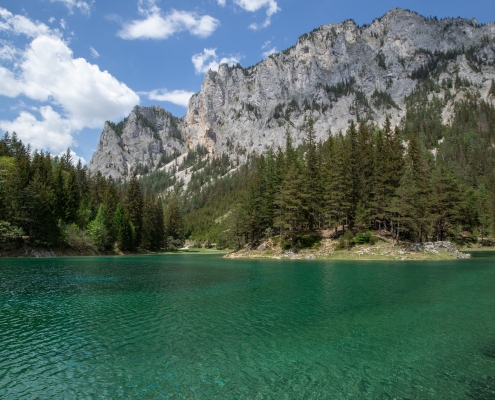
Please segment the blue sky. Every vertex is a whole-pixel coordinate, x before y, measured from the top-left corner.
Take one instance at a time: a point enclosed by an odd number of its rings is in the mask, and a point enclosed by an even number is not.
[[[395,7],[407,8],[426,16],[477,18],[479,22],[495,21],[495,7],[492,0],[455,1],[393,1],[243,0],[121,0],[117,2],[98,0],[3,0],[0,4],[0,131],[16,131],[22,139],[33,147],[59,154],[69,147],[80,157],[89,162],[96,145],[105,120],[119,121],[128,114],[134,105],[160,105],[180,118],[185,114],[188,96],[200,90],[204,74],[210,68],[216,69],[220,62],[239,63],[246,67],[255,64],[272,52],[280,51],[294,44],[299,36],[321,25],[352,18],[359,24],[368,23]]]

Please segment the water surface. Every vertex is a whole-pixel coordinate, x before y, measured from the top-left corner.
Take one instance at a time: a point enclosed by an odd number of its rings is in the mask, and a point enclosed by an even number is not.
[[[484,253],[470,260],[427,262],[232,261],[209,255],[177,255],[130,257],[0,260],[0,398],[154,398],[297,399],[495,399],[495,253]]]

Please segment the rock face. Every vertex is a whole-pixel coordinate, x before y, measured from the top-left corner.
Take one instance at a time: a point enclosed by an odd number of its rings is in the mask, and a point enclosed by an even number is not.
[[[106,122],[97,148],[88,166],[91,173],[101,172],[103,176],[110,176],[116,180],[120,180],[133,172],[144,173],[155,169],[163,165],[173,157],[187,152],[180,128],[180,120],[158,106],[149,107],[142,107],[136,106],[125,120],[117,124]]]
[[[296,145],[305,137],[301,127],[311,115],[315,120],[316,137],[321,138],[346,130],[349,120],[383,122],[388,114],[393,125],[399,124],[405,113],[405,97],[411,94],[417,84],[416,76],[433,62],[444,66],[440,79],[464,79],[469,81],[482,98],[493,101],[488,95],[491,83],[495,76],[495,24],[480,25],[477,21],[458,18],[441,20],[427,19],[413,12],[395,8],[369,25],[358,26],[351,20],[342,23],[325,25],[301,36],[295,46],[270,56],[255,66],[245,69],[240,66],[230,67],[224,64],[219,67],[218,72],[210,71],[206,74],[200,92],[191,97],[185,118],[176,121],[176,127],[188,148],[204,146],[212,153],[225,153],[232,157],[257,152],[284,145],[284,135],[289,123]],[[145,163],[151,169],[159,165],[156,154],[168,154],[172,150],[186,151],[181,141],[167,142],[171,137],[170,131],[163,132],[161,151],[159,139],[154,142],[152,132],[132,120],[134,115],[144,115],[144,108],[135,108],[125,123],[124,132],[120,137],[106,124],[98,149],[90,164],[90,171],[100,171],[105,175],[119,176],[128,173],[140,163]],[[445,107],[444,120],[448,122],[450,115],[449,104]],[[171,121],[173,117],[165,112],[162,122]]]

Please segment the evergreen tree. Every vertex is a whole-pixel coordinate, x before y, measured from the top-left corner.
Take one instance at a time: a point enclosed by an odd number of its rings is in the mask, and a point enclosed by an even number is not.
[[[107,228],[107,221],[105,209],[103,205],[104,204],[100,204],[96,218],[88,225],[87,232],[88,236],[93,240],[96,246],[100,249],[106,248],[109,244],[108,240],[109,240]]]
[[[124,200],[124,208],[126,216],[129,220],[134,228],[135,232],[135,240],[134,244],[137,248],[141,245],[142,229],[143,196],[141,190],[139,183],[135,174],[131,178],[131,179],[125,193]]]
[[[184,245],[184,229],[183,214],[177,196],[173,195],[167,204],[164,214],[164,219],[165,245],[166,249],[171,250],[175,250]]]
[[[123,209],[118,202],[114,216],[114,221],[113,226],[115,227],[116,235],[116,241],[117,247],[121,250],[133,250],[134,248],[135,234],[134,229],[131,223],[124,213]]]
[[[305,192],[305,198],[304,200],[309,230],[312,230],[319,220],[321,200],[320,181],[320,161],[317,154],[317,150],[314,126],[314,121],[312,117],[310,117],[306,125],[306,150],[304,170],[304,184],[303,188]]]

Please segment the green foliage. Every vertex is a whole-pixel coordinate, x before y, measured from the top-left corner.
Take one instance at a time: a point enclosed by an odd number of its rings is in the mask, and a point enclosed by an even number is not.
[[[124,126],[127,121],[127,118],[124,118],[124,120],[117,123],[114,123],[110,121],[106,121],[106,122],[118,136],[120,136],[122,135]]]
[[[141,241],[143,224],[143,197],[139,183],[135,175],[133,175],[126,190],[124,197],[124,211],[126,216],[134,228],[135,235],[135,239],[134,246],[138,247],[141,245]]]
[[[372,101],[374,106],[378,108],[385,107],[388,109],[392,108],[400,109],[399,107],[394,101],[389,93],[384,91],[379,91],[376,88],[371,97],[372,97]]]
[[[8,248],[14,245],[15,240],[20,238],[25,233],[22,229],[16,226],[11,225],[8,221],[0,221],[0,248],[4,247]]]
[[[317,235],[306,234],[302,234],[297,237],[296,242],[296,248],[301,248],[299,249],[307,248],[311,248],[315,247],[319,244],[321,243],[321,236]]]
[[[353,247],[355,242],[354,240],[354,236],[350,230],[346,230],[343,235],[339,236],[338,242],[335,247],[335,250],[349,250]]]
[[[492,96],[495,97],[495,81],[493,78],[491,84],[491,86],[488,94],[490,95],[488,96]]]
[[[144,248],[155,249],[161,247],[163,240],[162,206],[159,201],[152,202],[152,217],[143,203],[142,188],[134,177],[126,184],[119,186],[110,178],[104,179],[99,172],[91,177],[79,161],[75,167],[72,162],[70,149],[63,156],[51,157],[49,153],[33,152],[18,139],[16,134],[7,134],[0,138],[0,220],[15,228],[11,231],[5,227],[5,239],[11,243],[20,241],[10,237],[8,232],[23,232],[30,244],[50,246],[62,246],[67,245],[82,252],[89,252],[112,247],[116,242],[120,249],[130,250],[140,245]],[[137,240],[144,214],[154,222],[148,225],[152,238],[143,246]],[[137,229],[133,226],[130,217],[136,222]],[[119,204],[125,204],[125,210]]]
[[[177,196],[172,196],[167,203],[163,219],[164,223],[164,234],[166,239],[166,243],[165,247],[170,250],[174,250],[183,246],[184,244],[184,227],[183,212],[179,203]]]
[[[95,253],[97,250],[97,246],[95,246],[95,242],[87,235],[86,231],[82,230],[75,224],[66,225],[63,232],[64,240],[67,245],[73,249],[82,253]]]
[[[379,67],[385,70],[387,69],[386,62],[386,57],[384,53],[383,52],[379,52],[376,57],[377,62]]]
[[[133,250],[135,246],[135,230],[132,224],[124,213],[123,209],[119,203],[116,208],[114,216],[114,225],[116,233],[116,243],[117,247],[121,250]]]
[[[353,239],[355,244],[369,244],[373,245],[377,243],[378,239],[378,238],[372,235],[371,231],[367,231],[363,234],[359,232]]]
[[[107,227],[107,220],[104,206],[101,204],[98,210],[98,213],[95,219],[88,225],[87,232],[88,237],[92,239],[97,247],[100,249],[105,249],[108,245],[109,237]]]
[[[355,84],[356,80],[352,75],[349,79],[345,79],[341,82],[340,82],[335,85],[329,86],[326,83],[324,87],[329,99],[335,101],[339,98],[347,95],[352,92],[353,86]]]

